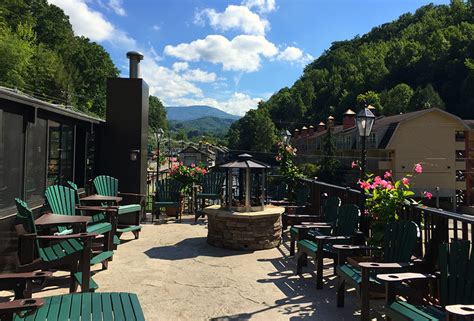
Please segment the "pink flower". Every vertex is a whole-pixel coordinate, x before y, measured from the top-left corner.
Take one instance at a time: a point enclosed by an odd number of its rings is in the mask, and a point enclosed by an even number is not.
[[[414,171],[419,174],[421,174],[423,169],[422,168],[421,164],[420,163],[416,163],[418,164],[415,164]]]
[[[392,173],[388,171],[386,171],[384,175],[384,178],[387,179],[391,177],[392,177]]]
[[[404,177],[402,179],[402,183],[405,185],[409,185],[410,182],[408,178]]]
[[[424,197],[425,197],[430,200],[432,197],[433,196],[432,193],[425,191],[424,192]]]
[[[380,176],[376,176],[374,179],[374,181],[373,186],[375,187],[379,185],[380,185],[382,180]]]
[[[386,186],[386,189],[390,190],[394,189],[394,186],[390,183],[389,182]]]
[[[359,181],[360,187],[363,189],[370,189],[372,187],[371,184],[366,181]]]
[[[191,165],[191,168],[194,168],[195,166],[195,164],[193,162]]]
[[[358,165],[355,161],[354,161],[352,161],[351,168],[353,169],[359,166]]]
[[[383,188],[387,188],[387,186],[389,183],[385,180],[381,180],[379,185],[383,187]]]

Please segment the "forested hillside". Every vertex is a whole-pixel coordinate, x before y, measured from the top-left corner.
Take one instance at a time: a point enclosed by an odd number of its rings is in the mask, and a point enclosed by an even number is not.
[[[275,132],[283,128],[291,129],[309,124],[314,124],[325,119],[331,114],[336,117],[336,122],[341,120],[343,112],[349,108],[358,110],[367,103],[377,107],[380,113],[388,115],[431,107],[440,107],[463,118],[474,119],[474,1],[453,0],[450,5],[429,5],[419,8],[414,14],[408,13],[401,16],[397,20],[374,28],[368,33],[350,40],[336,42],[316,60],[307,65],[301,78],[297,80],[291,88],[283,88],[272,96],[269,100],[260,104],[257,111],[250,112],[231,127],[228,137],[231,147],[241,149],[262,149],[262,143],[267,151],[274,142],[270,138],[264,141],[248,137],[266,131]],[[255,129],[252,125],[265,124],[266,128]]]
[[[72,105],[79,110],[103,117],[105,112],[106,78],[118,76],[118,70],[113,63],[109,55],[101,45],[90,41],[86,38],[75,36],[68,18],[61,9],[53,5],[49,5],[46,0],[1,0],[0,5],[0,86],[15,87],[27,93],[50,102]]]

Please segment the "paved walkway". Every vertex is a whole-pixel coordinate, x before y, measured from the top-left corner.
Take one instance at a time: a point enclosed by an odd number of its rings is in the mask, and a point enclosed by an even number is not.
[[[192,219],[185,219],[181,224],[170,220],[167,224],[145,225],[139,239],[121,244],[108,270],[97,273],[93,278],[100,286],[99,291],[124,291],[137,293],[147,320],[347,320],[359,320],[354,314],[358,309],[355,293],[346,294],[346,308],[337,308],[335,301],[334,281],[329,280],[324,290],[316,290],[314,280],[308,272],[301,277],[294,275],[294,261],[285,255],[289,249],[285,246],[275,249],[252,252],[233,251],[212,247],[206,243],[207,228],[204,224],[193,225]],[[36,296],[67,292],[66,288],[56,289],[47,292],[43,292]],[[126,234],[123,239],[131,236]]]

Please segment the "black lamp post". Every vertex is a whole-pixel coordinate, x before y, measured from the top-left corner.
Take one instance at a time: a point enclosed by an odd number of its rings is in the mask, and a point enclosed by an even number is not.
[[[287,145],[290,141],[291,137],[291,133],[286,129],[283,129],[280,134],[281,134],[281,138],[284,145]]]
[[[363,108],[356,116],[356,123],[361,139],[361,180],[365,180],[366,166],[366,140],[370,135],[375,119],[375,115],[371,112],[369,108]]]
[[[158,128],[156,132],[155,131],[155,136],[157,143],[157,171],[159,174],[160,166],[160,142],[164,134],[164,132],[162,128]]]

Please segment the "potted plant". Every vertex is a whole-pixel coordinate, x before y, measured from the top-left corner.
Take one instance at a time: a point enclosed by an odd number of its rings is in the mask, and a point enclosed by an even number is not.
[[[359,180],[359,185],[369,195],[366,199],[365,206],[366,209],[364,214],[369,216],[370,220],[371,233],[369,242],[374,245],[381,245],[383,240],[383,236],[385,225],[389,222],[397,221],[399,218],[399,213],[412,204],[419,205],[420,203],[415,201],[412,197],[416,194],[411,189],[411,178],[415,175],[421,174],[423,170],[421,164],[415,164],[413,168],[413,173],[405,176],[398,180],[394,180],[390,171],[386,171],[383,177],[368,174],[366,180]],[[430,199],[432,194],[424,191],[424,196]],[[357,163],[353,162],[353,168],[358,166]]]
[[[193,186],[201,181],[203,177],[207,172],[207,169],[203,166],[196,166],[195,164],[191,164],[191,166],[186,166],[182,162],[178,163],[173,164],[170,172],[170,176],[175,179],[181,183],[181,187],[180,191],[181,195],[180,200],[180,205],[182,211],[184,207],[184,200],[186,196],[192,196],[192,192]]]
[[[297,166],[294,164],[293,159],[296,155],[297,149],[290,145],[279,141],[278,146],[278,152],[275,158],[280,166],[280,172],[283,177],[288,188],[288,201],[295,201],[296,197],[296,190],[301,178],[303,178],[303,175]]]

